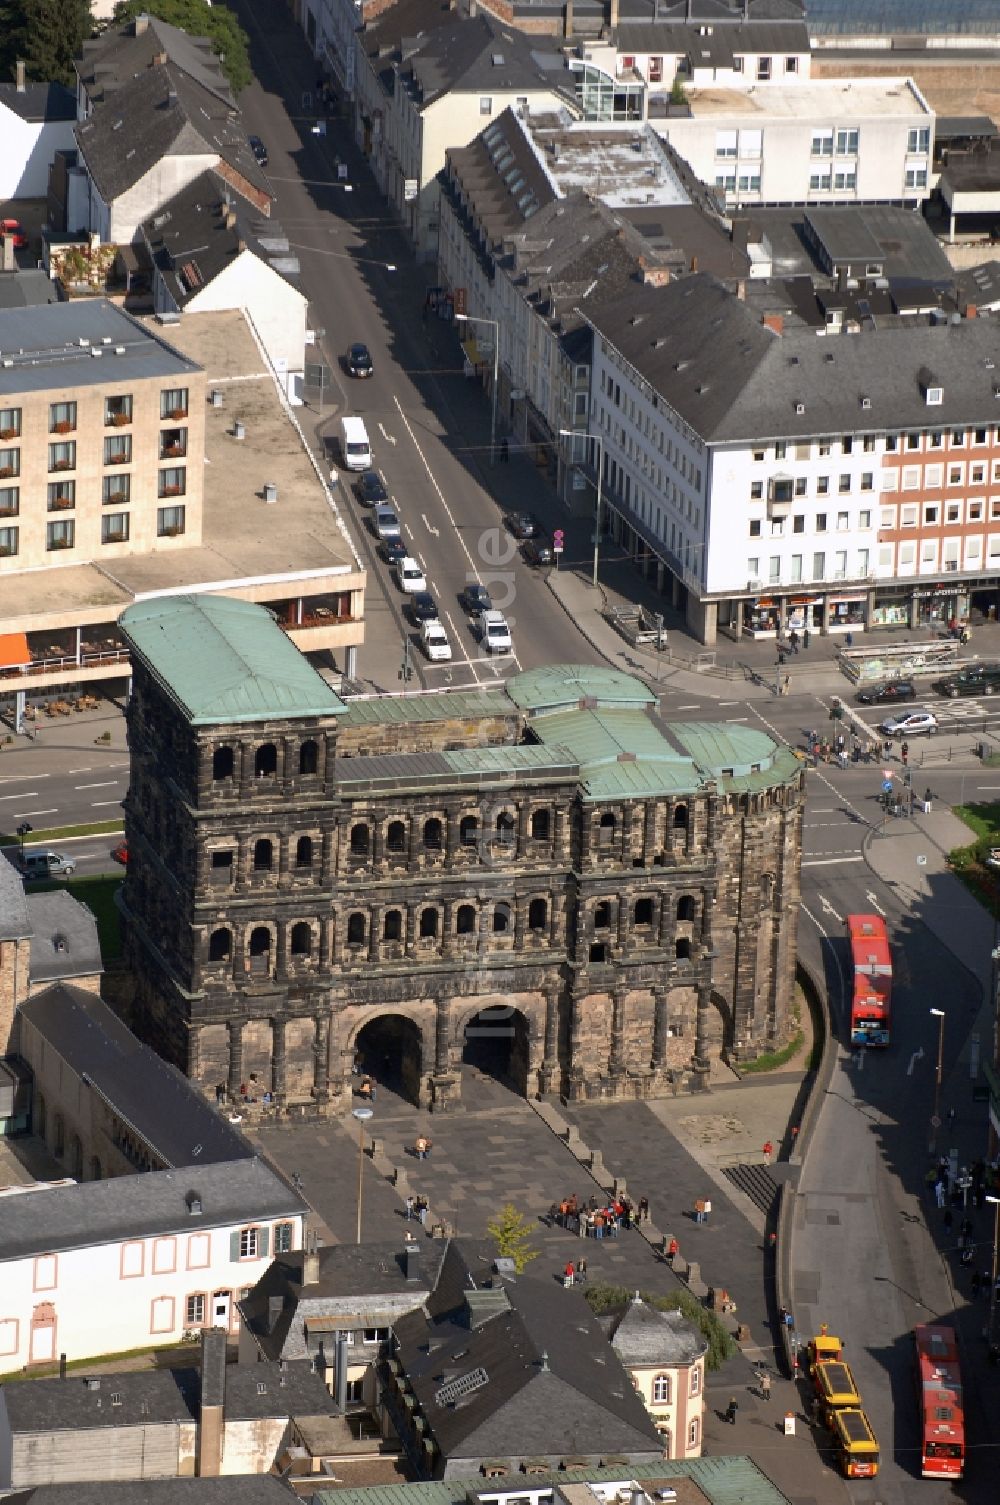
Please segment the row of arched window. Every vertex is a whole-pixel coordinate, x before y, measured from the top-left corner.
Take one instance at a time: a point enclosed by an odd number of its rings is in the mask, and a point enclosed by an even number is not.
[[[655,900],[648,895],[634,900],[632,915],[632,923],[635,928],[650,927],[654,923],[655,913]],[[675,909],[675,918],[677,922],[689,922],[695,920],[696,906],[694,897],[690,895],[683,895],[678,898]],[[594,930],[610,928],[612,921],[612,900],[601,900],[594,907]]]
[[[253,774],[255,779],[275,777],[278,769],[278,750],[276,744],[268,742],[254,748]],[[212,777],[215,783],[231,780],[236,776],[236,750],[231,745],[223,745],[213,750]],[[297,762],[299,776],[312,776],[318,773],[319,745],[315,739],[308,739],[299,744]]]

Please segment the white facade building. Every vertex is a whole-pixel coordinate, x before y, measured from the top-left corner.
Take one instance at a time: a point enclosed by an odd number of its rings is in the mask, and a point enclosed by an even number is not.
[[[49,170],[57,151],[75,148],[75,105],[72,93],[60,84],[27,82],[24,75],[24,63],[18,62],[16,84],[0,84],[0,139],[3,143],[3,153],[0,159],[0,199],[44,198],[47,191]]]
[[[690,113],[652,122],[704,183],[715,187],[728,206],[886,202],[918,206],[929,196],[935,115],[911,78],[865,78],[861,79],[823,79],[766,88],[689,89],[687,96]]]
[[[258,1280],[275,1253],[301,1248],[306,1206],[262,1161],[250,1159],[11,1193],[0,1199],[0,1375],[55,1361],[64,1353],[70,1362],[176,1342],[192,1330],[218,1326],[235,1335],[240,1327],[235,1303]]]

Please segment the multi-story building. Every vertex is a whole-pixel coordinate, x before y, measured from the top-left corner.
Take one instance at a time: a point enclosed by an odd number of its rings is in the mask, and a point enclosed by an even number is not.
[[[637,1293],[627,1308],[612,1318],[611,1343],[663,1439],[665,1455],[670,1458],[693,1458],[702,1455],[707,1339],[680,1311],[663,1311],[643,1301]]]
[[[135,1022],[139,1034],[205,1088],[245,1102],[251,1073],[272,1104],[311,1103],[321,1112],[349,1101],[355,1054],[399,1063],[404,1089],[419,1103],[445,1107],[458,1094],[467,1029],[520,1089],[584,1097],[653,1095],[667,1090],[674,1071],[700,1070],[723,1048],[741,1055],[785,1039],[791,1025],[803,776],[792,754],[762,733],[729,725],[663,723],[648,687],[616,670],[559,665],[513,676],[502,689],[417,698],[380,696],[345,704],[258,606],[219,597],[173,598],[136,605],[124,613],[120,627],[132,649],[134,678],[128,714],[132,772],[125,819],[130,859],[122,897],[127,946],[138,989]]]
[[[710,644],[718,630],[772,634],[781,628],[857,631],[866,626],[911,625],[964,614],[971,603],[996,606],[1000,572],[1000,440],[996,336],[991,322],[977,318],[937,323],[911,318],[818,339],[812,329],[783,330],[780,317],[759,317],[710,278],[699,276],[651,293],[641,287],[587,310],[595,332],[591,425],[602,440],[604,495],[615,517],[616,532],[684,609],[693,632]]]
[[[106,300],[84,300],[0,313],[0,579],[8,579],[24,571],[99,559],[107,564],[136,551],[176,550],[201,539],[204,459],[204,372],[146,327]]]
[[[686,91],[686,110],[652,122],[704,183],[714,186],[729,207],[755,205],[887,202],[917,207],[929,196],[935,115],[911,78],[884,78],[812,80],[763,88],[692,88]]]

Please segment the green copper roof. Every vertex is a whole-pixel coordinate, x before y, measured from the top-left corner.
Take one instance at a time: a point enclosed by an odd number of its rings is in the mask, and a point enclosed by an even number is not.
[[[574,709],[535,715],[530,722],[531,731],[547,746],[559,745],[580,764],[580,776],[587,799],[642,798],[696,791],[704,780],[692,759],[671,745],[643,707],[608,708],[603,705],[598,709]],[[620,675],[627,685],[639,683]]]
[[[507,681],[507,692],[513,702],[529,713],[559,710],[578,705],[581,700],[594,700],[607,707],[640,707],[654,705],[657,697],[641,681],[614,668],[582,665],[550,665],[518,674]]]
[[[342,714],[345,705],[282,630],[271,613],[260,605],[232,598],[205,594],[161,597],[134,604],[124,611],[118,623],[139,657],[180,706],[190,723],[204,725]]]
[[[341,729],[361,726],[427,722],[452,718],[469,719],[499,714],[509,716],[516,713],[503,694],[502,685],[478,691],[456,691],[400,695],[381,695],[350,699],[346,704],[346,712],[338,724]]]
[[[446,761],[456,772],[475,772],[484,775],[499,773],[529,773],[535,770],[562,772],[575,777],[577,770],[577,761],[567,749],[545,743],[544,745],[530,744],[451,750],[443,754]]]
[[[709,777],[749,775],[756,770],[769,768],[776,752],[776,743],[764,732],[732,723],[684,722],[671,725],[672,735]]]

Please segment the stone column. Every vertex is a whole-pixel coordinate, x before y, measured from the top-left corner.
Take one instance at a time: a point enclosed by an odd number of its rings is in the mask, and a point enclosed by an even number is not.
[[[319,1103],[325,1103],[329,1097],[329,1051],[330,1015],[325,1013],[315,1017],[315,1035],[313,1047],[314,1063],[314,1084],[312,1090],[313,1097]]]
[[[621,824],[622,828],[621,840],[620,859],[624,865],[631,866],[631,858],[634,812],[634,807],[630,804],[624,807]]]
[[[617,944],[620,954],[624,955],[629,942],[630,930],[630,907],[631,901],[627,894],[619,894],[618,899],[617,926]]]
[[[202,1030],[200,1026],[191,1026],[188,1030],[186,1075],[193,1081],[200,1082],[202,1067]]]
[[[658,943],[661,948],[667,949],[670,945],[676,901],[672,892],[667,890],[660,890],[660,907],[658,937]]]
[[[276,1016],[271,1019],[272,1037],[271,1090],[276,1104],[280,1106],[284,1104],[286,1095],[286,1019],[282,1016]]]
[[[450,1067],[450,1002],[446,999],[438,999],[436,1005],[435,1028],[435,1074],[446,1073]]]
[[[545,991],[545,1012],[543,1061],[539,1073],[539,1091],[544,1094],[557,1090],[559,1074],[558,1046],[559,1042],[559,1010],[560,988],[552,987]]]
[[[240,1020],[228,1020],[227,1025],[229,1036],[229,1054],[228,1087],[229,1097],[239,1101],[241,1085],[243,1080],[243,1036],[244,1022]]]
[[[656,854],[656,829],[657,807],[654,801],[650,800],[645,806],[643,845],[643,863],[647,867],[652,865],[653,858]]]
[[[616,988],[612,994],[612,1021],[609,1069],[612,1076],[621,1076],[625,1074],[625,1031],[626,989]]]
[[[385,821],[380,818],[373,821],[372,844],[373,868],[376,873],[380,872],[384,859]]]
[[[711,990],[709,985],[702,984],[698,989],[696,1020],[696,1032],[694,1054],[694,1064],[697,1069],[708,1073],[707,1044],[708,1011],[712,1007],[710,998]]]
[[[528,901],[519,895],[514,898],[514,944],[516,952],[523,951],[527,924],[527,909]]]
[[[654,1070],[662,1069],[666,1061],[668,1036],[668,998],[667,989],[656,987],[653,991],[654,1013],[654,1027],[651,1065]]]
[[[556,862],[562,860],[566,852],[567,840],[567,811],[562,804],[556,806],[554,820],[554,834],[553,851]]]
[[[288,921],[282,920],[276,924],[275,967],[275,976],[282,977],[287,976],[289,946],[288,931]]]
[[[527,848],[529,825],[529,809],[526,800],[522,800],[517,806],[517,850],[516,855],[518,859],[523,858]]]
[[[455,949],[454,918],[455,900],[451,898],[444,898],[442,908],[442,956],[446,958],[453,956]]]

